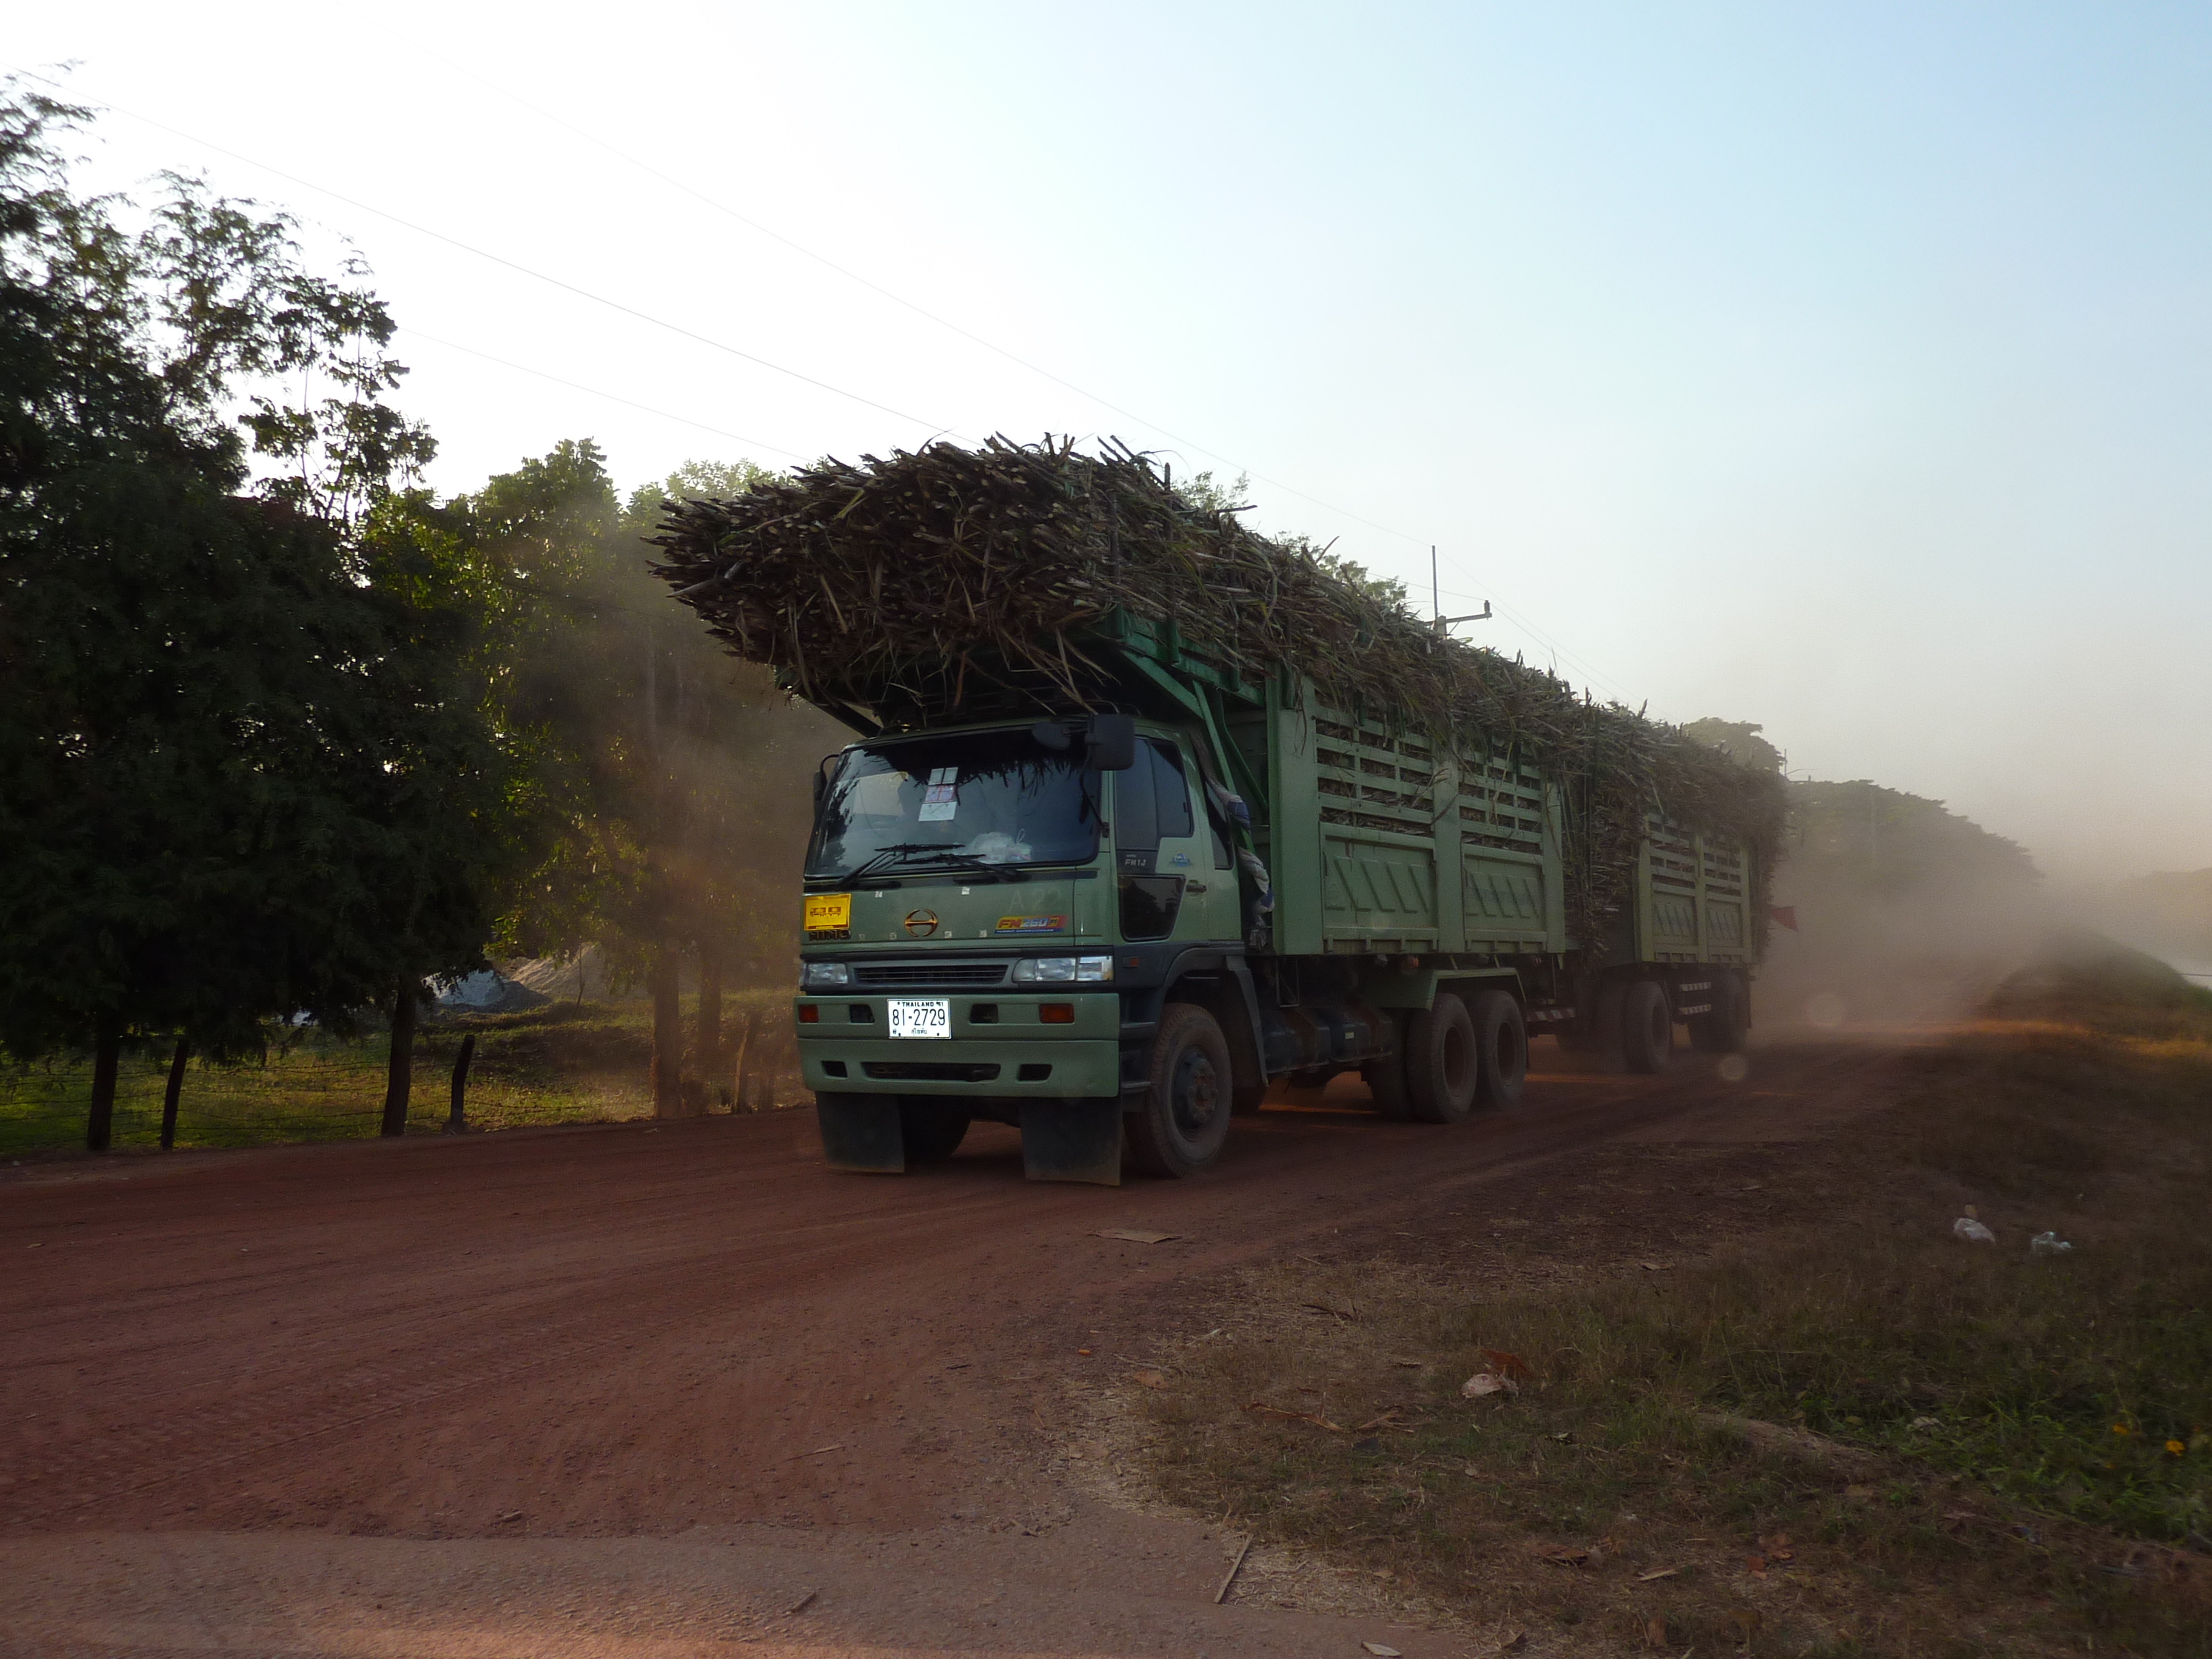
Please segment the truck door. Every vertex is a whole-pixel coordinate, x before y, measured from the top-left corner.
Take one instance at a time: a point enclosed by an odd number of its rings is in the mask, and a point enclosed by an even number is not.
[[[1187,880],[1206,868],[1199,863],[1202,850],[1190,790],[1175,740],[1140,736],[1133,765],[1113,775],[1115,795],[1112,820],[1121,935],[1130,942],[1169,939],[1176,934]]]
[[[1234,828],[1212,799],[1189,740],[1183,743],[1184,773],[1194,782],[1198,818],[1192,863],[1176,937],[1219,942],[1241,940],[1243,931],[1237,867],[1234,852]]]
[[[1198,771],[1174,738],[1145,737],[1139,739],[1136,765],[1115,775],[1115,800],[1112,817],[1122,938],[1132,942],[1158,939],[1226,940],[1238,937],[1238,897],[1232,850],[1224,825],[1217,824],[1191,781]]]

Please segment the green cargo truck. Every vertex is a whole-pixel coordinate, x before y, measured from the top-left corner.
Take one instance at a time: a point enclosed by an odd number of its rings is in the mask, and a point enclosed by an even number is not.
[[[1256,1111],[1271,1079],[1316,1083],[1356,1068],[1383,1116],[1448,1127],[1521,1098],[1531,1035],[1547,1031],[1636,1071],[1665,1066],[1681,1027],[1696,1048],[1730,1052],[1746,1042],[1760,914],[1752,850],[1738,837],[1668,817],[1650,800],[1641,823],[1607,830],[1601,882],[1587,867],[1607,801],[1595,774],[1545,770],[1537,743],[1498,741],[1372,696],[1346,699],[1285,651],[1271,661],[1188,641],[1174,613],[1091,605],[1052,644],[1082,677],[1040,688],[1004,640],[963,647],[957,676],[925,686],[909,641],[835,679],[823,663],[837,636],[763,642],[815,577],[848,561],[838,521],[801,500],[813,538],[775,574],[775,602],[709,607],[717,586],[768,586],[771,531],[726,533],[740,511],[774,528],[799,518],[752,501],[702,505],[665,541],[681,556],[662,570],[743,653],[777,662],[784,682],[863,734],[821,765],[803,885],[797,1043],[833,1166],[889,1173],[950,1156],[976,1118],[1017,1125],[1031,1177],[1118,1183],[1126,1161],[1156,1176],[1195,1176],[1221,1154],[1233,1115]],[[858,587],[830,603],[848,639],[863,625]],[[1572,927],[1574,883],[1607,901]],[[859,477],[854,501],[879,486],[883,469]]]
[[[1219,1155],[1234,1112],[1255,1110],[1272,1078],[1315,1081],[1358,1068],[1385,1115],[1446,1125],[1519,1099],[1533,1031],[1612,1048],[1637,1071],[1664,1066],[1680,1023],[1700,1048],[1735,1050],[1749,1030],[1750,887],[1741,848],[1654,819],[1613,950],[1576,951],[1566,936],[1562,849],[1571,832],[1570,791],[1504,756],[1453,753],[1419,734],[1328,706],[1294,676],[1250,684],[1180,650],[1172,629],[1121,613],[1096,641],[1125,663],[1127,714],[951,725],[859,742],[823,763],[818,821],[805,868],[799,1048],[833,1164],[882,1171],[950,1155],[975,1117],[1018,1125],[1032,1176],[1118,1182],[1124,1151],[1152,1175],[1194,1175]]]

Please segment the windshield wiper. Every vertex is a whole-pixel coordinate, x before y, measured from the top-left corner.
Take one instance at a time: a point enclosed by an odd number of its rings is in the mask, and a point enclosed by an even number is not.
[[[894,862],[905,863],[908,854],[936,854],[934,858],[913,860],[917,868],[964,865],[981,869],[995,869],[1000,867],[986,862],[975,854],[944,847],[943,843],[897,843],[880,848],[843,879],[853,884],[883,870]]]

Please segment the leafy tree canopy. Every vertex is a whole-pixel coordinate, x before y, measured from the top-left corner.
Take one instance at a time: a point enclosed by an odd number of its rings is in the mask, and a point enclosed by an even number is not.
[[[334,1021],[425,974],[472,965],[528,841],[515,814],[519,775],[483,690],[497,592],[461,539],[404,486],[432,450],[428,434],[382,402],[403,371],[383,353],[392,325],[356,261],[330,278],[307,269],[286,219],[167,174],[153,207],[73,193],[57,143],[87,112],[12,83],[0,89],[0,1042],[21,1054],[89,1036],[106,1057],[126,1031],[185,1031],[204,1050],[251,1044],[262,1016],[307,1007]],[[241,495],[258,457],[264,476],[252,497]]]

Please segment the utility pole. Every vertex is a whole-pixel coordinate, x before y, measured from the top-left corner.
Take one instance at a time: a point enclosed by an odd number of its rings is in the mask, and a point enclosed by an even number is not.
[[[1432,628],[1439,638],[1445,636],[1450,625],[1463,622],[1474,622],[1490,619],[1492,614],[1492,605],[1486,599],[1483,612],[1457,617],[1446,617],[1441,612],[1439,580],[1437,545],[1431,544],[1432,609]]]

